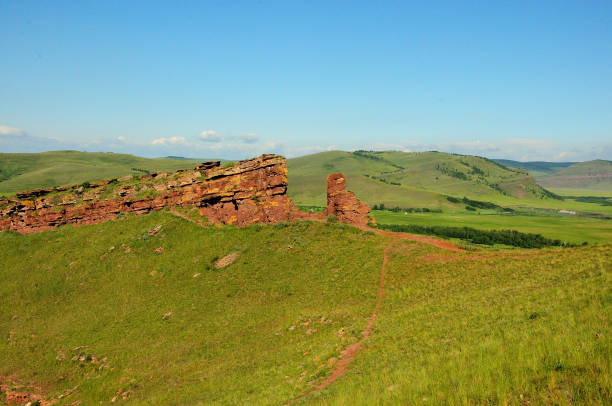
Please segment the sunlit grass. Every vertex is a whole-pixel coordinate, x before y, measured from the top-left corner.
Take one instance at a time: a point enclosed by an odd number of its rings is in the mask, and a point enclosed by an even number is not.
[[[40,386],[53,399],[74,388],[74,392],[57,403],[107,404],[113,399],[131,404],[284,404],[306,392],[329,373],[342,349],[359,338],[376,300],[383,251],[388,239],[338,224],[302,223],[247,227],[211,226],[204,228],[162,211],[144,216],[130,216],[100,225],[62,228],[55,231],[24,236],[0,232],[0,333],[0,374]],[[322,392],[302,400],[303,404],[527,404],[608,404],[611,399],[612,248],[608,245],[564,249],[451,252],[409,241],[394,241],[389,258],[383,299],[373,333],[342,378]],[[213,261],[230,253],[239,253],[235,262],[223,269],[214,268]],[[161,229],[155,236],[148,233],[159,225]],[[197,213],[183,213],[197,220]]]

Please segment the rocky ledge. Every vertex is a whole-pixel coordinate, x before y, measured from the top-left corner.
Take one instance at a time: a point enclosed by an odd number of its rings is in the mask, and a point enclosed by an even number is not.
[[[222,223],[243,226],[255,223],[271,223],[301,219],[323,220],[327,214],[337,216],[340,221],[361,225],[367,224],[369,209],[350,192],[345,191],[345,178],[341,173],[328,176],[328,206],[323,214],[315,214],[300,212],[287,195],[287,167],[285,157],[267,154],[253,159],[241,161],[230,166],[214,162],[203,163],[190,170],[182,170],[172,174],[163,172],[144,175],[137,178],[130,176],[95,183],[33,190],[17,193],[16,198],[0,199],[0,231],[11,230],[24,234],[52,229],[64,224],[94,224],[115,218],[122,213],[144,214],[152,211],[177,206],[199,207],[200,213],[213,223]]]

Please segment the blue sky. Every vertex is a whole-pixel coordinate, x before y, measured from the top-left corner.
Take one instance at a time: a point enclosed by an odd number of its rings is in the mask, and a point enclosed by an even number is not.
[[[71,148],[80,150],[126,152],[147,156],[182,155],[196,157],[244,158],[268,151],[294,156],[331,149],[360,149],[437,150],[523,160],[561,160],[612,159],[612,1],[397,2],[320,2],[266,1],[240,2],[0,1],[0,152],[24,152]]]

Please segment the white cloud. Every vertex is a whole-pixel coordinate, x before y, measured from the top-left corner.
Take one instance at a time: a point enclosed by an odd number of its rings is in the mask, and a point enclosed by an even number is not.
[[[199,138],[201,141],[217,143],[220,142],[222,138],[216,131],[212,130],[205,130],[200,133]]]
[[[123,136],[120,136],[116,137],[116,140],[122,143],[126,143],[127,141],[127,139]]]
[[[173,136],[174,137],[165,138],[161,138],[153,140],[152,143],[154,145],[168,145],[183,144],[187,144],[187,142],[186,138]]]
[[[18,128],[2,125],[0,125],[0,136],[4,136],[9,137],[11,136],[18,137],[25,135],[27,133],[23,130]]]
[[[245,143],[251,144],[255,143],[259,141],[259,137],[255,134],[254,133],[250,133],[248,134],[244,134],[239,136],[238,139]]]

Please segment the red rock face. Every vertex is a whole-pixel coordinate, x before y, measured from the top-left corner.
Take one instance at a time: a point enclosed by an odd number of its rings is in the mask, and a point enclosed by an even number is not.
[[[77,185],[35,190],[17,194],[18,198],[0,199],[0,231],[12,230],[23,234],[53,229],[63,224],[95,224],[115,218],[121,213],[143,214],[173,206],[188,206],[200,208],[200,212],[212,222],[243,226],[255,223],[273,223],[300,219],[323,220],[325,214],[304,213],[298,210],[287,194],[287,168],[285,158],[275,155],[263,155],[254,159],[242,161],[231,167],[222,167],[219,162],[211,162],[198,165],[192,170],[182,170],[173,174],[159,173],[144,175],[136,181],[129,177],[108,180],[90,184],[88,188]],[[328,204],[326,214],[336,215],[341,221],[358,225],[367,225],[369,207],[362,203],[350,192],[345,191],[345,180],[343,175],[335,174],[328,177]],[[103,199],[102,194],[110,197]]]
[[[340,173],[327,175],[327,205],[326,214],[338,216],[339,221],[365,227],[371,220],[368,215],[371,210],[367,205],[355,197],[354,193],[346,190],[346,179],[344,175]]]
[[[115,218],[121,213],[142,214],[172,206],[196,206],[212,223],[224,223],[242,226],[254,223],[271,223],[291,220],[308,216],[299,211],[287,196],[287,170],[285,157],[273,155],[263,155],[257,158],[240,162],[232,167],[225,168],[214,162],[198,165],[194,170],[178,172],[174,174],[161,173],[145,175],[136,183],[121,185],[121,180],[113,179],[93,184],[86,190],[78,186],[69,186],[18,193],[19,199],[0,200],[0,230],[12,230],[22,233],[28,233],[52,229],[64,224],[93,224]],[[106,191],[112,191],[112,198],[100,199],[100,194]],[[150,197],[137,198],[143,190],[149,192]],[[132,178],[126,177],[124,182],[130,182]],[[52,192],[62,192],[54,196]]]

